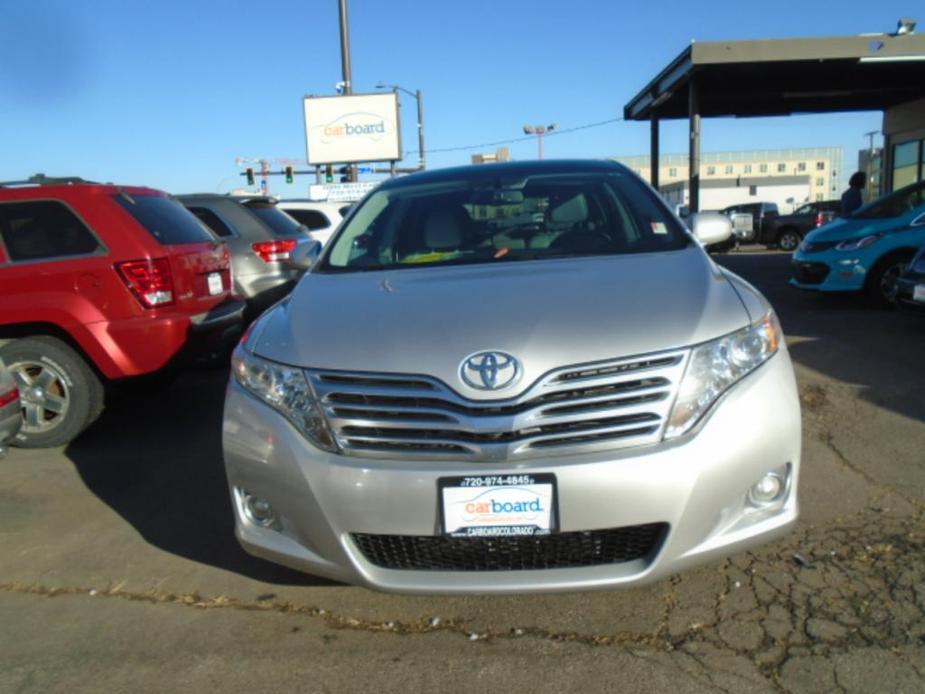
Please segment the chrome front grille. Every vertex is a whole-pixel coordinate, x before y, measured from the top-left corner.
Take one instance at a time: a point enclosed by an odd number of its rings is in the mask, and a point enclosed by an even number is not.
[[[649,444],[659,440],[686,362],[686,350],[664,354],[567,367],[547,374],[518,397],[504,400],[482,401],[466,399],[436,379],[420,376],[312,371],[309,375],[326,417],[341,448],[349,455],[380,457],[442,458],[478,461],[494,461],[559,452],[581,452]]]

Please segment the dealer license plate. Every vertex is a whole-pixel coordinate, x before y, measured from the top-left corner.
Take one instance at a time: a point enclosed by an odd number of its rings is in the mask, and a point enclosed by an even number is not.
[[[476,475],[472,476],[440,478],[438,484],[443,533],[455,537],[509,537],[547,535],[557,531],[558,515],[555,474],[535,474]]]
[[[925,302],[925,284],[916,284],[913,289],[913,300],[920,302]]]
[[[217,295],[222,293],[223,289],[223,285],[221,275],[220,273],[210,273],[207,277],[209,295]]]

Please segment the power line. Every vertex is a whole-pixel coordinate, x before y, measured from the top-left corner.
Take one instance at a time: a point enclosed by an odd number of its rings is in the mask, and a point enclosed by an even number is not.
[[[493,147],[531,140],[533,139],[533,135],[525,136],[464,146],[460,146],[432,149],[427,149],[426,153],[442,153],[477,149]],[[546,137],[551,137],[602,126],[624,121],[623,116],[573,127],[555,130],[546,133]],[[416,150],[406,150],[404,154],[410,154],[416,152]]]

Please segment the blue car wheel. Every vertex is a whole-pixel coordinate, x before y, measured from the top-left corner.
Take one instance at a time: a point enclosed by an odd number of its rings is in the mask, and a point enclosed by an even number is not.
[[[912,254],[905,252],[893,252],[880,259],[869,272],[866,284],[867,293],[874,302],[881,306],[892,306],[896,303],[897,281],[906,269],[912,258]]]

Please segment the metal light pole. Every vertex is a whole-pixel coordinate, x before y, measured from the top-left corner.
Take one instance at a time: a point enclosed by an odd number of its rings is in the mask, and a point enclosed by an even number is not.
[[[349,39],[349,32],[347,8],[347,0],[338,0],[341,53],[343,88],[343,94],[348,95],[352,94],[352,82]]]
[[[403,92],[415,98],[417,107],[418,151],[419,149],[419,169],[423,171],[426,167],[424,139],[423,100],[422,91],[419,89],[414,92],[398,85],[388,85],[380,81],[376,86],[377,89],[390,89]]]
[[[342,77],[343,81],[342,92],[345,95],[352,95],[352,81],[349,36],[349,30],[347,8],[347,0],[338,0],[342,70]],[[357,174],[356,167],[351,165],[349,168],[349,177],[352,182],[357,181]]]
[[[535,134],[537,138],[538,150],[538,159],[543,160],[543,152],[542,139],[544,135],[557,129],[558,125],[554,123],[547,126],[539,125],[536,126],[528,125],[523,126],[523,131],[526,135]]]
[[[262,195],[267,196],[269,195],[269,185],[268,181],[270,168],[269,167],[269,162],[265,160],[260,160],[261,174],[261,182],[260,186]]]

